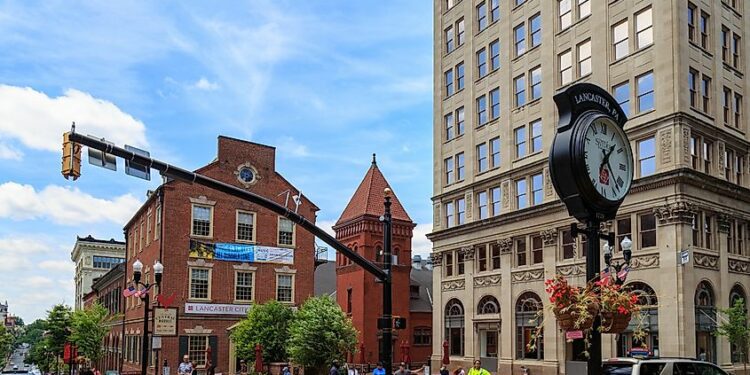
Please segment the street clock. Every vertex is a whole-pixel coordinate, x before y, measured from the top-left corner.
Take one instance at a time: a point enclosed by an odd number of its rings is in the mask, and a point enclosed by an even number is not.
[[[587,83],[580,83],[571,86],[555,95],[554,100],[558,108],[559,120],[550,156],[549,164],[551,180],[558,194],[565,204],[570,214],[581,221],[600,221],[613,219],[617,211],[630,189],[633,180],[634,170],[632,148],[623,127],[628,119],[619,105],[610,94],[598,86]]]

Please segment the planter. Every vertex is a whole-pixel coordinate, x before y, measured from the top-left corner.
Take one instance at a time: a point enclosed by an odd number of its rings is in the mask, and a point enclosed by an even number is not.
[[[584,330],[588,330],[593,326],[593,322],[599,311],[599,306],[595,303],[590,303],[587,307],[588,317],[581,322],[579,326],[575,326],[580,316],[579,311],[570,311],[562,313],[557,309],[553,309],[560,327],[563,331]]]
[[[601,312],[601,333],[619,334],[625,331],[629,325],[632,315],[631,313],[624,314],[609,312]]]

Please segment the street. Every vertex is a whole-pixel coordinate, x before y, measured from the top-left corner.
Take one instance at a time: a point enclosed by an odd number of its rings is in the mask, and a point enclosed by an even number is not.
[[[31,372],[31,366],[27,367],[24,363],[24,359],[28,352],[29,348],[16,348],[10,357],[10,359],[6,365],[2,372],[4,373],[8,372],[25,373]]]

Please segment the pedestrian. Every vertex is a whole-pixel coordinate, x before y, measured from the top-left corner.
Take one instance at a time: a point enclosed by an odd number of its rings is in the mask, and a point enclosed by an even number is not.
[[[187,354],[183,356],[183,362],[179,364],[178,370],[178,374],[181,375],[191,375],[193,371],[193,366],[188,355]]]
[[[291,373],[288,367],[284,367],[282,370],[282,375],[291,375]]]
[[[98,369],[94,368],[92,368],[93,374],[96,375],[101,375],[101,373]]]
[[[700,348],[699,355],[698,354],[698,359],[701,361],[707,361],[707,356],[706,352],[704,348]]]
[[[399,365],[399,369],[395,372],[395,375],[411,375],[411,372],[406,368],[406,364],[403,362],[402,361]]]
[[[479,359],[475,359],[473,363],[473,367],[469,369],[468,375],[490,375],[489,371],[481,367],[481,362]]]
[[[344,362],[344,365],[340,366],[338,370],[338,375],[348,375],[348,363]]]
[[[247,365],[244,360],[240,360],[240,374],[243,375],[247,375]]]
[[[466,375],[466,373],[462,366],[459,365],[454,372],[454,375]]]
[[[444,365],[442,366],[441,366],[439,374],[442,375],[449,375],[449,371],[445,365]]]
[[[339,366],[337,361],[333,361],[332,365],[329,371],[329,375],[338,375],[338,368]]]
[[[348,367],[348,370],[347,375],[359,375],[359,372],[354,364],[352,364],[352,365]]]
[[[380,360],[377,364],[377,366],[373,371],[373,375],[385,375],[385,370],[383,366],[383,362],[381,361]]]

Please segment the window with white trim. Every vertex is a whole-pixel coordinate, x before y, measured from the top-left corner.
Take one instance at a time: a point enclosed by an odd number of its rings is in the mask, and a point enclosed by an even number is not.
[[[277,274],[277,301],[282,302],[293,303],[293,290],[294,274]]]
[[[235,300],[239,302],[250,302],[253,300],[254,280],[254,272],[237,271],[235,281]]]
[[[209,300],[211,297],[211,270],[206,268],[190,268],[190,278],[189,282],[190,291],[189,295],[190,299],[201,300]]]
[[[213,207],[204,205],[192,204],[192,219],[191,236],[212,237],[212,227]]]
[[[237,216],[236,239],[239,241],[244,241],[249,242],[254,241],[255,237],[254,235],[255,231],[255,213],[245,211],[237,210]]]
[[[284,218],[280,217],[278,223],[278,245],[284,245],[293,246],[295,241],[294,240],[294,233],[295,229],[294,224],[291,220]]]

